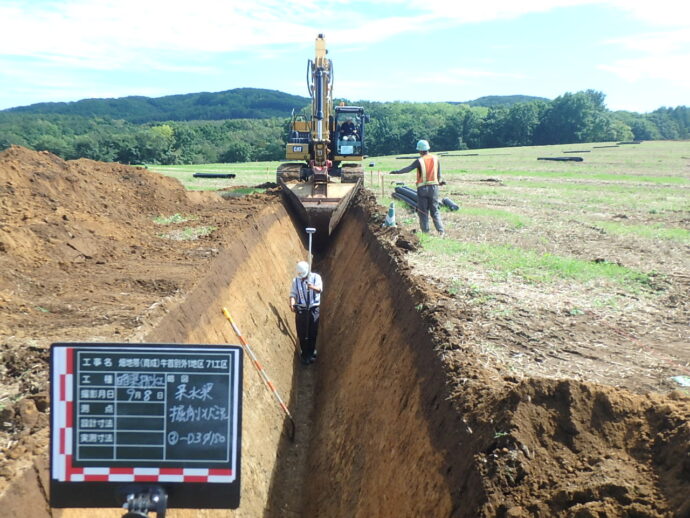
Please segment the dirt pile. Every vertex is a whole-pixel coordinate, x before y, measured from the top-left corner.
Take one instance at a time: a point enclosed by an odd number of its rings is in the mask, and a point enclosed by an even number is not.
[[[169,178],[150,173],[141,168],[83,160],[67,162],[47,152],[35,152],[19,147],[13,147],[0,154],[0,169],[3,224],[0,248],[7,257],[11,257],[16,261],[36,267],[47,262],[83,260],[106,261],[122,253],[123,245],[142,246],[145,238],[141,233],[141,228],[151,216],[177,210],[188,205],[185,192],[177,182]]]
[[[491,423],[480,451],[476,456],[488,496],[487,513],[501,515],[513,507],[530,516],[687,516],[690,511],[690,458],[688,450],[690,444],[689,401],[678,394],[641,396],[604,386],[568,381],[529,379],[516,384],[508,383],[482,406],[471,411]]]
[[[262,205],[255,200],[250,203],[241,200],[230,206],[211,193],[195,193],[192,199],[177,181],[139,168],[82,160],[66,162],[47,152],[34,152],[18,147],[13,147],[0,154],[0,333],[20,338],[25,335],[40,336],[39,330],[29,327],[30,317],[41,315],[41,321],[59,320],[59,328],[64,330],[72,318],[80,326],[86,319],[95,328],[118,322],[127,329],[138,323],[127,320],[121,310],[137,309],[129,318],[138,318],[144,309],[142,302],[173,295],[188,284],[187,271],[198,267],[217,253],[221,234],[233,219],[242,219]],[[181,230],[201,228],[212,234],[200,239],[186,239]],[[179,216],[179,222],[168,225],[156,224],[153,218]],[[92,304],[97,300],[112,307],[104,316],[102,306],[94,313]]]
[[[13,147],[0,153],[0,332],[2,363],[0,370],[0,449],[0,490],[14,475],[18,464],[30,457],[25,454],[44,451],[47,445],[46,432],[48,344],[58,341],[129,341],[142,334],[205,273],[204,267],[217,255],[225,237],[276,197],[261,195],[226,202],[213,193],[188,193],[177,181],[137,167],[100,163],[88,160],[64,161],[49,153]],[[173,221],[167,225],[154,222],[159,216]],[[185,230],[201,228],[207,232],[185,234]]]

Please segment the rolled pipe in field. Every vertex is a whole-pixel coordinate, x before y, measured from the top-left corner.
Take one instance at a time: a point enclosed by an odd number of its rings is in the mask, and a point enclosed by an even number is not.
[[[195,173],[194,172],[193,177],[198,178],[235,178],[237,174],[229,173]]]

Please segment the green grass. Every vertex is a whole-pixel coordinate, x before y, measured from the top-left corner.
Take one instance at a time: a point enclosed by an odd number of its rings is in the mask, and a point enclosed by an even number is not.
[[[479,186],[471,184],[464,184],[461,188],[457,194],[462,194],[469,193],[473,196],[480,197],[495,197],[502,196],[506,194],[506,190],[502,187],[497,188],[493,187],[489,187]],[[456,194],[454,191],[450,194]]]
[[[650,185],[643,189],[638,186],[609,183],[601,184],[533,181],[529,180],[505,181],[501,188],[491,188],[465,183],[454,189],[459,193],[480,199],[497,198],[513,201],[533,201],[536,205],[553,204],[558,205],[564,202],[581,204],[583,209],[592,210],[604,210],[613,208],[638,210],[643,207],[647,213],[673,212],[690,210],[690,192],[675,186]]]
[[[688,211],[688,199],[673,195],[667,195],[640,191],[624,194],[587,192],[581,193],[570,190],[552,190],[544,192],[528,192],[522,191],[513,195],[510,199],[518,199],[532,202],[537,206],[547,204],[558,206],[566,203],[579,206],[581,211],[586,212],[608,211],[613,209],[638,212],[641,208],[647,213],[662,213],[682,211]]]
[[[627,224],[615,222],[610,222],[596,221],[593,225],[604,230],[610,234],[625,235],[637,235],[645,238],[673,240],[683,243],[690,243],[690,231],[682,228],[671,228],[660,225],[647,225]]]
[[[457,151],[441,157],[443,176],[447,183],[440,194],[450,197],[462,208],[455,213],[444,212],[444,221],[451,237],[462,236],[463,243],[450,238],[441,240],[433,236],[421,236],[430,261],[441,256],[449,257],[466,271],[489,272],[492,279],[531,283],[545,283],[558,280],[600,285],[592,291],[593,303],[604,308],[618,309],[623,305],[607,288],[611,282],[624,286],[626,291],[638,293],[650,286],[650,277],[644,273],[613,264],[591,262],[587,256],[569,257],[578,254],[578,248],[552,241],[553,234],[562,236],[576,225],[599,228],[612,235],[632,235],[647,239],[662,239],[685,244],[690,242],[689,231],[676,222],[690,218],[690,160],[690,142],[668,141],[613,148],[595,148],[605,143]],[[275,181],[275,172],[280,162],[173,166],[151,166],[152,170],[177,178],[189,189],[228,189],[229,196],[257,191],[254,186]],[[408,165],[413,159],[398,160],[395,156],[367,158],[364,163],[364,185],[377,196],[383,219],[396,183],[401,182],[414,188],[415,174],[390,176],[388,172]],[[485,240],[497,228],[497,222],[519,229],[526,228],[539,251],[523,249],[526,232],[505,232],[491,244]],[[396,223],[402,227],[418,228],[417,217],[404,203],[396,201]],[[539,156],[562,156],[563,150],[588,149],[581,163],[538,161]],[[236,173],[235,179],[195,179],[193,172]],[[608,221],[612,215],[624,213],[632,221],[653,221],[646,224],[628,224]],[[665,270],[663,265],[647,261],[645,271]],[[483,182],[487,178],[499,179],[501,183]],[[579,227],[573,238],[584,235]],[[469,222],[472,226],[464,232],[464,225]],[[405,156],[416,156],[411,149]],[[612,241],[613,250],[620,240]],[[471,153],[478,156],[462,156]]]
[[[153,219],[154,223],[164,225],[182,223],[186,222],[194,218],[188,217],[177,213],[170,216],[159,216]]]
[[[229,191],[225,191],[225,194],[229,196],[243,196],[258,193],[262,193],[267,191],[264,188],[246,187],[243,188],[236,188]]]
[[[462,206],[458,213],[461,217],[466,215],[489,219],[500,220],[506,221],[513,227],[517,229],[522,228],[529,225],[529,219],[512,212],[497,209],[493,209],[481,207],[470,207]]]
[[[439,238],[428,235],[421,235],[421,241],[424,249],[435,254],[451,255],[461,264],[479,264],[488,269],[497,279],[507,279],[513,276],[518,276],[531,283],[548,283],[558,279],[569,280],[585,283],[604,280],[614,282],[632,291],[650,287],[651,278],[646,274],[608,262],[592,262],[570,257],[566,257],[550,254],[541,254],[514,246],[483,243],[471,243]]]
[[[239,186],[250,187],[269,182],[273,183],[276,179],[276,170],[280,162],[275,161],[271,162],[258,162],[223,164],[224,163],[208,164],[167,166],[157,165],[148,165],[149,170],[163,174],[177,179],[189,190],[217,190]],[[217,178],[193,178],[195,172],[220,173],[233,173],[237,176],[231,179]]]
[[[592,307],[599,309],[605,308],[612,309],[619,309],[621,304],[621,300],[619,296],[613,295],[614,296],[609,296],[595,297],[592,301]]]
[[[202,226],[200,227],[188,227],[183,229],[175,230],[164,234],[160,234],[159,237],[166,239],[181,241],[189,241],[198,239],[201,237],[209,235],[218,228],[214,226]]]
[[[568,174],[574,177],[591,174],[636,175],[651,177],[669,177],[686,176],[679,173],[683,170],[687,171],[688,160],[682,157],[690,155],[690,142],[666,141],[655,141],[633,146],[622,146],[617,148],[601,149],[593,148],[606,143],[564,145],[470,150],[475,156],[441,156],[442,171],[449,176],[463,176],[462,172],[472,174],[493,174],[497,171],[512,171],[516,174],[529,176],[536,172],[540,172],[547,176],[557,177],[562,174]],[[374,171],[387,171],[404,167],[410,163],[412,159],[398,160],[394,157],[369,157],[366,162],[375,162]],[[580,163],[541,161],[536,160],[542,156],[564,156],[563,151],[576,149],[590,149],[590,153],[581,154],[585,161]],[[394,177],[400,181],[413,181],[413,174],[407,174]],[[468,153],[453,151],[449,155],[460,155]],[[412,156],[416,154],[412,150],[405,156]]]
[[[485,176],[498,177],[506,176],[511,177],[546,177],[556,179],[574,179],[586,181],[590,180],[620,182],[634,182],[660,184],[688,184],[690,181],[686,178],[674,176],[653,176],[624,174],[606,173],[568,172],[534,171],[489,170],[480,170],[478,171],[473,171],[469,174]],[[452,169],[449,173],[453,173]]]
[[[527,180],[513,181],[509,180],[504,182],[504,186],[545,190],[589,192],[602,192],[618,194],[640,194],[640,186],[635,186],[612,183],[607,184],[578,182],[576,183],[552,182],[536,181]],[[676,187],[660,185],[656,186],[645,186],[646,190],[650,188],[659,193],[672,193],[676,191]]]

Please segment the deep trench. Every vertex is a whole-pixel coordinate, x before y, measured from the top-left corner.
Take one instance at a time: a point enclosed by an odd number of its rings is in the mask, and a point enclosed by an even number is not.
[[[472,506],[482,502],[480,479],[472,475],[470,457],[457,448],[460,441],[459,432],[453,425],[455,413],[448,404],[440,366],[426,325],[416,309],[409,280],[369,228],[371,216],[363,205],[354,204],[332,237],[328,247],[317,259],[316,268],[323,276],[326,288],[323,297],[318,363],[308,367],[299,366],[294,379],[295,411],[301,436],[294,445],[284,440],[279,451],[279,458],[294,456],[298,462],[279,463],[275,471],[267,516],[341,517],[404,516],[475,516]],[[290,483],[291,475],[298,475],[297,485]],[[467,501],[461,510],[460,493]]]
[[[431,321],[419,302],[428,300],[406,264],[373,220],[372,207],[360,199],[353,204],[330,240],[328,248],[315,259],[315,270],[323,274],[324,284],[318,363],[305,367],[297,362],[293,317],[286,300],[295,262],[306,257],[304,227],[280,204],[253,219],[248,230],[233,237],[202,283],[156,327],[146,341],[194,343],[238,343],[220,310],[223,305],[231,310],[280,392],[287,397],[297,424],[295,443],[287,438],[286,418],[248,361],[244,373],[242,500],[237,512],[175,511],[170,517],[242,516],[328,518],[510,516],[505,493],[491,487],[477,457],[496,448],[494,419],[505,419],[508,427],[511,417],[500,413],[500,400],[490,404],[484,419],[471,419],[473,432],[460,413],[485,402],[486,391],[462,392],[463,406],[457,406],[457,394],[449,394],[447,366]],[[595,388],[557,380],[535,382],[546,387],[542,403],[533,405],[516,390],[505,395],[508,409],[524,402],[526,430],[546,419],[560,434],[574,418],[576,399],[581,399],[582,430],[588,430],[596,410]],[[672,427],[678,434],[654,450],[654,462],[670,465],[660,486],[684,517],[690,504],[682,490],[684,469],[679,455],[687,441],[687,429]],[[650,419],[650,438],[665,431],[663,420],[655,417],[654,407],[644,407]],[[637,462],[634,451],[627,456],[624,441],[612,447],[622,454],[622,465]],[[631,418],[622,435],[635,434],[640,420]],[[555,418],[544,417],[542,406],[556,405]],[[559,505],[557,500],[540,515],[558,515]],[[600,440],[579,432],[583,445]],[[568,441],[555,438],[554,446],[568,448]],[[579,503],[566,497],[561,510]],[[645,469],[646,453],[637,468]],[[538,438],[524,439],[532,445],[538,444]],[[598,399],[609,402],[608,396],[602,392]]]
[[[297,361],[293,316],[286,300],[295,262],[307,256],[304,228],[282,205],[256,219],[251,230],[233,240],[200,286],[146,339],[204,343],[238,342],[221,315],[220,306],[227,306],[281,394],[287,398],[297,425],[294,443],[287,438],[286,418],[248,361],[244,367],[242,495],[240,507],[233,516],[293,517],[451,516],[459,511],[461,491],[465,493],[464,515],[473,516],[469,494],[482,493],[478,477],[472,475],[469,459],[457,450],[458,438],[454,430],[430,336],[410,295],[411,286],[369,227],[371,216],[363,204],[354,203],[332,236],[327,249],[316,255],[313,268],[322,274],[325,286],[318,343],[319,360],[306,368]]]
[[[229,236],[227,246],[215,260],[202,280],[143,338],[146,343],[240,343],[220,310],[227,307],[275,386],[288,403],[296,423],[295,441],[288,439],[286,417],[246,357],[244,369],[241,484],[241,500],[239,510],[168,510],[168,518],[239,516],[274,518],[281,517],[474,516],[473,507],[480,504],[481,486],[471,467],[471,457],[456,448],[460,440],[451,415],[429,334],[411,298],[411,287],[369,227],[370,215],[362,205],[354,203],[331,238],[327,249],[315,257],[314,270],[322,274],[325,286],[318,344],[319,360],[306,368],[297,361],[293,316],[288,307],[288,292],[295,262],[307,256],[303,227],[279,202],[251,219],[247,229]],[[51,516],[65,518],[94,517],[94,510],[76,510],[54,510]],[[121,510],[98,510],[101,517],[122,516]]]
[[[409,266],[366,204],[357,199],[314,264],[324,279],[318,362],[306,367],[297,361],[293,316],[288,306],[288,292],[296,261],[306,258],[304,229],[279,202],[245,219],[241,228],[227,229],[226,245],[197,284],[146,333],[130,337],[135,342],[200,344],[240,343],[220,310],[227,307],[296,419],[296,438],[289,441],[286,417],[248,360],[244,365],[241,483],[241,506],[234,511],[198,509],[169,509],[168,518],[264,517],[435,517],[516,516],[507,490],[490,479],[515,467],[497,454],[496,429],[512,429],[509,446],[522,444],[525,462],[516,463],[531,479],[560,484],[543,492],[532,484],[534,516],[555,516],[591,500],[606,515],[633,515],[626,509],[671,507],[678,516],[686,516],[690,507],[686,489],[688,426],[670,404],[658,405],[651,399],[635,409],[629,395],[618,396],[613,389],[562,380],[538,380],[518,385],[496,399],[482,374],[472,374],[468,350],[448,361],[438,334],[441,305],[424,309],[432,294],[414,278]],[[43,456],[34,463],[35,469],[17,477],[12,489],[0,502],[4,512],[14,509],[31,518],[120,518],[121,509],[49,510],[46,502],[47,462]],[[558,488],[571,486],[551,460],[573,450],[591,450],[592,459],[615,459],[616,469],[655,474],[633,502],[621,477],[579,483],[571,493]],[[461,373],[473,389],[449,393],[448,370]],[[621,498],[613,500],[603,492],[620,487]],[[593,419],[613,425],[592,427]],[[644,440],[628,447],[629,437]],[[656,502],[644,496],[659,491]],[[632,484],[645,484],[639,477]]]

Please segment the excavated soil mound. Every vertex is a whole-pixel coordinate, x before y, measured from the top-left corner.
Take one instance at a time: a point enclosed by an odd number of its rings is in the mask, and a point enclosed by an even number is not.
[[[22,466],[31,459],[27,455],[47,450],[46,435],[35,435],[46,428],[48,344],[58,341],[127,341],[142,336],[158,318],[202,277],[208,265],[234,230],[275,200],[275,196],[257,195],[228,204],[213,193],[189,193],[176,181],[140,168],[82,160],[66,162],[52,154],[13,147],[0,154],[0,330],[2,362],[0,369],[0,490],[15,477],[17,464]],[[193,239],[184,239],[199,227],[212,233]],[[178,223],[156,224],[153,219],[176,216]]]
[[[64,339],[71,322],[76,329],[88,324],[91,334],[116,334],[141,323],[142,313],[161,297],[171,296],[189,285],[189,269],[196,270],[217,253],[223,231],[198,239],[185,239],[184,229],[199,229],[227,231],[228,223],[258,211],[263,202],[258,197],[250,202],[240,200],[219,210],[221,199],[212,193],[188,194],[176,181],[140,168],[82,160],[66,162],[47,152],[33,152],[16,146],[0,154],[0,333],[19,339],[40,336],[35,317],[40,316],[41,327],[55,323]],[[170,217],[177,214],[188,221],[163,226],[154,222],[155,217]],[[104,306],[95,307],[95,301],[112,307],[113,311],[103,312]]]
[[[307,369],[295,362],[295,327],[284,297],[294,261],[305,257],[301,235],[275,193],[226,200],[211,194],[188,195],[177,182],[139,168],[81,160],[67,163],[52,155],[14,147],[0,154],[0,335],[3,360],[0,372],[0,502],[6,516],[93,516],[93,511],[51,512],[47,506],[47,347],[54,341],[133,341],[199,343],[237,343],[219,309],[228,306],[281,394],[286,398],[297,423],[297,442],[286,440],[284,416],[250,365],[245,363],[242,503],[237,512],[169,511],[170,518],[225,516],[385,517],[390,516],[519,517],[690,516],[690,399],[677,393],[641,395],[593,383],[509,377],[463,338],[463,329],[475,315],[447,293],[434,290],[408,266],[405,253],[418,246],[415,237],[381,225],[383,210],[363,192],[340,225],[326,253],[315,261],[325,280],[318,362]],[[114,510],[95,512],[100,516],[122,516]]]

